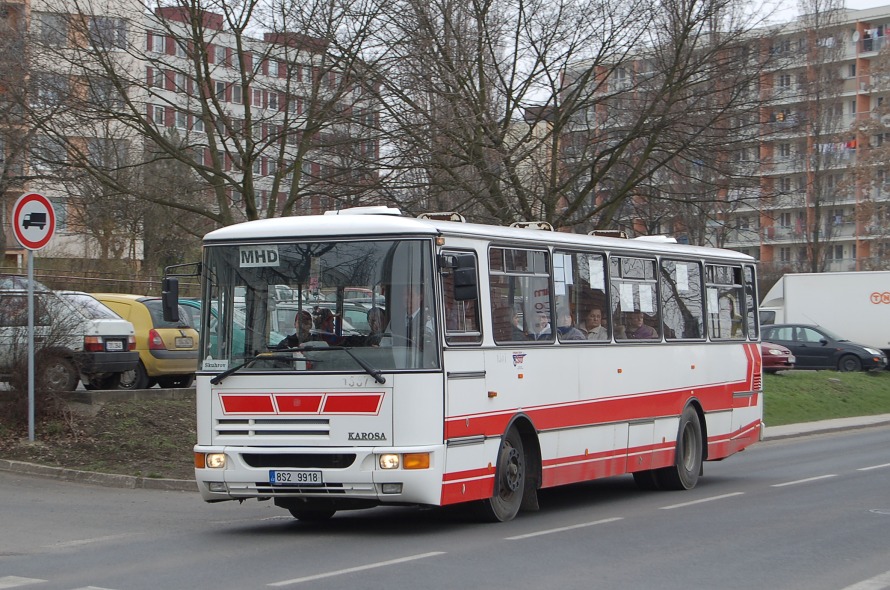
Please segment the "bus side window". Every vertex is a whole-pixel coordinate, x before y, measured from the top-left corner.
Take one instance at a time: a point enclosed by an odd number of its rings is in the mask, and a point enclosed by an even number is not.
[[[477,264],[468,265],[476,259],[475,254],[462,252],[451,252],[444,255],[461,261],[461,267],[443,269],[440,275],[444,306],[445,334],[446,344],[473,344],[480,343],[482,338],[479,316],[478,293],[476,298],[465,298],[468,290],[466,284],[468,279],[475,279],[472,286],[472,290],[477,291],[478,277],[469,277],[465,274],[469,272],[476,273]],[[464,283],[463,287],[455,283]],[[459,273],[465,273],[462,278]]]

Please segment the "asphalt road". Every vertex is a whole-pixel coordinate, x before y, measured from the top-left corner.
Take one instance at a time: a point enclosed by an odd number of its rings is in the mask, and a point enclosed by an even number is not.
[[[233,589],[270,588],[361,589],[548,588],[658,588],[662,590],[697,588],[735,589],[880,590],[890,585],[890,425],[766,441],[720,463],[708,463],[698,488],[687,492],[642,492],[627,476],[542,492],[542,511],[523,514],[511,523],[476,524],[463,511],[448,509],[386,508],[340,513],[328,523],[311,525],[299,522],[267,502],[204,504],[194,492],[113,488],[0,471],[0,588],[137,590],[162,588]]]

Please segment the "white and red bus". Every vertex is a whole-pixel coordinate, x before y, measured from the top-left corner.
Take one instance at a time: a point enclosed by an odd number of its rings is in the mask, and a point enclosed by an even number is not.
[[[197,378],[196,480],[205,501],[269,499],[302,520],[327,519],[337,511],[389,504],[439,506],[474,501],[488,520],[511,520],[520,509],[535,509],[538,489],[629,473],[645,488],[690,489],[696,485],[704,461],[722,460],[759,440],[763,428],[755,260],[737,252],[676,244],[666,240],[625,239],[404,217],[389,208],[362,208],[318,216],[277,218],[239,224],[213,231],[204,238],[202,351]],[[293,318],[305,318],[302,333],[283,343],[274,340],[294,332]],[[356,309],[367,309],[369,320],[363,323]],[[299,295],[279,300],[281,291]]]

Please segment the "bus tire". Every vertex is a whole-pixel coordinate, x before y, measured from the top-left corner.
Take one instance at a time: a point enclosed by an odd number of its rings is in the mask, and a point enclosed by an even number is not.
[[[523,494],[528,476],[526,459],[522,440],[518,431],[511,427],[502,439],[498,455],[493,497],[482,501],[482,515],[485,520],[492,522],[503,522],[511,520],[516,516],[522,504]]]
[[[289,511],[294,518],[304,522],[324,522],[332,518],[336,511],[333,509],[317,509],[295,508],[290,508]]]
[[[680,418],[674,464],[675,465],[657,470],[655,476],[659,488],[667,490],[688,490],[695,487],[702,469],[703,452],[702,429],[698,414],[692,406],[687,406]]]

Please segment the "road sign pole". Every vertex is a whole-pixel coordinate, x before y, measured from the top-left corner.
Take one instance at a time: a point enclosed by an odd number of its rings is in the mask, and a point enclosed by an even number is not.
[[[28,254],[28,391],[29,413],[29,426],[28,430],[29,438],[32,443],[35,439],[35,368],[34,321],[34,297],[33,274],[33,250],[28,249]]]
[[[28,402],[29,440],[33,442],[35,438],[35,395],[34,391],[35,355],[34,330],[34,288],[33,272],[34,262],[33,251],[44,248],[54,234],[56,221],[54,209],[50,200],[39,193],[30,193],[19,198],[13,208],[13,233],[18,243],[28,250]]]

